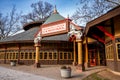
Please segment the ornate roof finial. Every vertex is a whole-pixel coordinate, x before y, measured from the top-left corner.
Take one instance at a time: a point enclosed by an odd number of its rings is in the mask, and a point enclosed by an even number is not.
[[[56,7],[56,5],[55,5],[53,13],[56,14],[58,13]]]
[[[67,16],[67,19],[69,19],[69,13]]]

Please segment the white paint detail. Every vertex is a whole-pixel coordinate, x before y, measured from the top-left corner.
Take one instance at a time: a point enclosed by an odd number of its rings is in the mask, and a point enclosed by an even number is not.
[[[34,43],[39,43],[42,39],[41,34],[40,36],[40,32],[39,32],[36,37],[35,39],[34,37]]]
[[[82,35],[82,31],[78,31],[74,26],[75,25],[70,25],[70,32],[68,32],[68,36],[71,37],[73,35],[75,35],[77,40],[81,39]]]

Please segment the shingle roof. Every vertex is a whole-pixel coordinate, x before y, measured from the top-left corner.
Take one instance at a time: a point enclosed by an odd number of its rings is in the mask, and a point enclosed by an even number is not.
[[[34,41],[34,36],[39,29],[39,27],[34,27],[36,28],[33,28],[24,32],[14,35],[15,36],[10,36],[1,40],[0,39],[0,43],[10,43],[19,42],[30,41]],[[42,41],[45,41],[43,40],[48,41],[46,40],[53,41],[68,41],[68,35],[66,34],[62,34],[58,35],[55,35],[42,38]]]
[[[16,42],[29,41],[33,41],[34,40],[34,36],[39,29],[39,27],[33,27],[35,28],[28,29],[24,32],[17,34],[13,36],[10,36],[1,40],[0,39],[0,43],[9,43],[7,42],[12,43]],[[58,35],[55,35],[42,38],[42,42],[43,41],[45,40],[46,42],[47,40],[52,41],[68,41],[68,35],[66,34],[62,34]],[[53,14],[46,20],[44,24],[45,24],[57,21],[66,19],[58,13],[55,13]],[[34,23],[32,23],[25,26],[29,26],[28,27],[32,25],[33,26],[32,24]],[[38,24],[35,22],[37,25],[37,26],[41,24]]]
[[[43,23],[46,24],[57,21],[65,19],[65,18],[58,13],[54,14],[53,14]]]
[[[13,36],[10,36],[1,40],[0,39],[0,43],[3,42],[7,42],[20,41],[33,40],[34,40],[34,34],[36,34],[37,30],[38,32],[39,27],[34,27],[36,28],[33,28],[24,32],[17,34]]]
[[[29,30],[29,29],[34,27],[35,26],[39,26],[43,23],[45,22],[46,18],[45,19],[41,19],[41,20],[28,23],[26,23],[23,27],[24,30]]]
[[[66,34],[55,35],[42,38],[43,41],[46,40],[60,41],[68,41],[69,39],[68,34],[67,36],[67,32]]]

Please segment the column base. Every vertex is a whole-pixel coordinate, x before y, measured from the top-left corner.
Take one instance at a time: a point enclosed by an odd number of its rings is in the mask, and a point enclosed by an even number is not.
[[[88,63],[84,62],[86,63],[84,63],[85,69],[88,68]]]
[[[39,68],[41,67],[41,64],[40,63],[36,63],[35,62],[34,67]]]
[[[77,66],[77,62],[73,62],[75,61],[72,62],[73,66]]]
[[[82,64],[78,64],[76,67],[76,68],[78,72],[82,72],[83,71],[82,68]]]

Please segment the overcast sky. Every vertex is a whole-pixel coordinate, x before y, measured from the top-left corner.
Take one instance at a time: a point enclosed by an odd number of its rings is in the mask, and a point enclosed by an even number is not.
[[[0,0],[0,12],[5,14],[9,13],[13,6],[14,5],[15,5],[18,12],[21,12],[22,10],[23,14],[28,14],[26,13],[31,12],[31,7],[29,6],[33,3],[35,3],[39,1],[40,0]],[[53,6],[56,5],[58,11],[62,16],[67,17],[67,15],[71,16],[75,11],[77,9],[77,5],[76,5],[78,0],[41,0],[44,1],[51,3]]]

